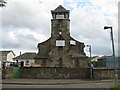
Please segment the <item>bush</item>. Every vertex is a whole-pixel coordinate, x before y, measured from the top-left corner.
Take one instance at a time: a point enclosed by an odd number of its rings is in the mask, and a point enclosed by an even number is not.
[[[120,84],[113,84],[115,85],[111,86],[109,90],[120,90]]]

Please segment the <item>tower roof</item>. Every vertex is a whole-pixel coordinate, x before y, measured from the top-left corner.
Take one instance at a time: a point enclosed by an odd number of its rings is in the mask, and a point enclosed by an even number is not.
[[[67,10],[61,5],[59,5],[55,10],[51,10],[51,12],[69,12],[69,10]]]

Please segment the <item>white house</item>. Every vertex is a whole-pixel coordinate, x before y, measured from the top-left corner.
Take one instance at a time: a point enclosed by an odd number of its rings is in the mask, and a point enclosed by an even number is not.
[[[15,55],[13,51],[11,50],[9,51],[0,51],[0,60],[3,65],[3,62],[6,66],[10,66],[11,63],[15,61],[12,59],[16,56]]]
[[[36,53],[32,52],[26,52],[28,53],[24,53],[14,58],[13,59],[20,64],[20,66],[30,67],[31,66],[35,64],[35,62],[34,58],[36,55]]]

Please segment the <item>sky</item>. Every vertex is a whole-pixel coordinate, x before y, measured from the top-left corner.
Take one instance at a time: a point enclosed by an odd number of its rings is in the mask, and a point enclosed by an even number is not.
[[[104,30],[104,26],[112,26],[113,30],[114,40],[115,46],[115,50],[116,56],[118,53],[118,5],[118,1],[120,0],[6,0],[8,5],[4,8],[0,8],[0,18],[1,22],[0,29],[0,43],[1,41],[0,49],[3,50],[13,50],[17,57],[21,51],[22,53],[27,52],[38,52],[37,45],[39,43],[43,42],[48,39],[51,35],[51,22],[52,16],[50,11],[53,10],[60,5],[64,6],[67,10],[70,10],[70,33],[73,38],[79,41],[84,43],[85,45],[91,45],[92,47],[92,56],[94,56],[99,55],[97,56],[106,55],[112,55],[112,47],[110,35],[110,29]],[[89,55],[89,50],[87,46],[84,50],[87,55]]]

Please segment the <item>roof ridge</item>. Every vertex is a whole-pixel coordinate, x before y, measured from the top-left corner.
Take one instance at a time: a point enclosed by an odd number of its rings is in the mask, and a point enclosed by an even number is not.
[[[57,9],[61,9],[66,10],[62,5],[59,5],[55,10],[56,12]]]
[[[14,58],[15,59],[33,59],[36,55],[36,53],[26,53],[26,52]]]
[[[50,10],[53,12],[69,12],[69,10],[67,10],[61,5],[60,5],[54,10]]]
[[[28,53],[37,53],[35,52],[26,52],[23,54]]]

